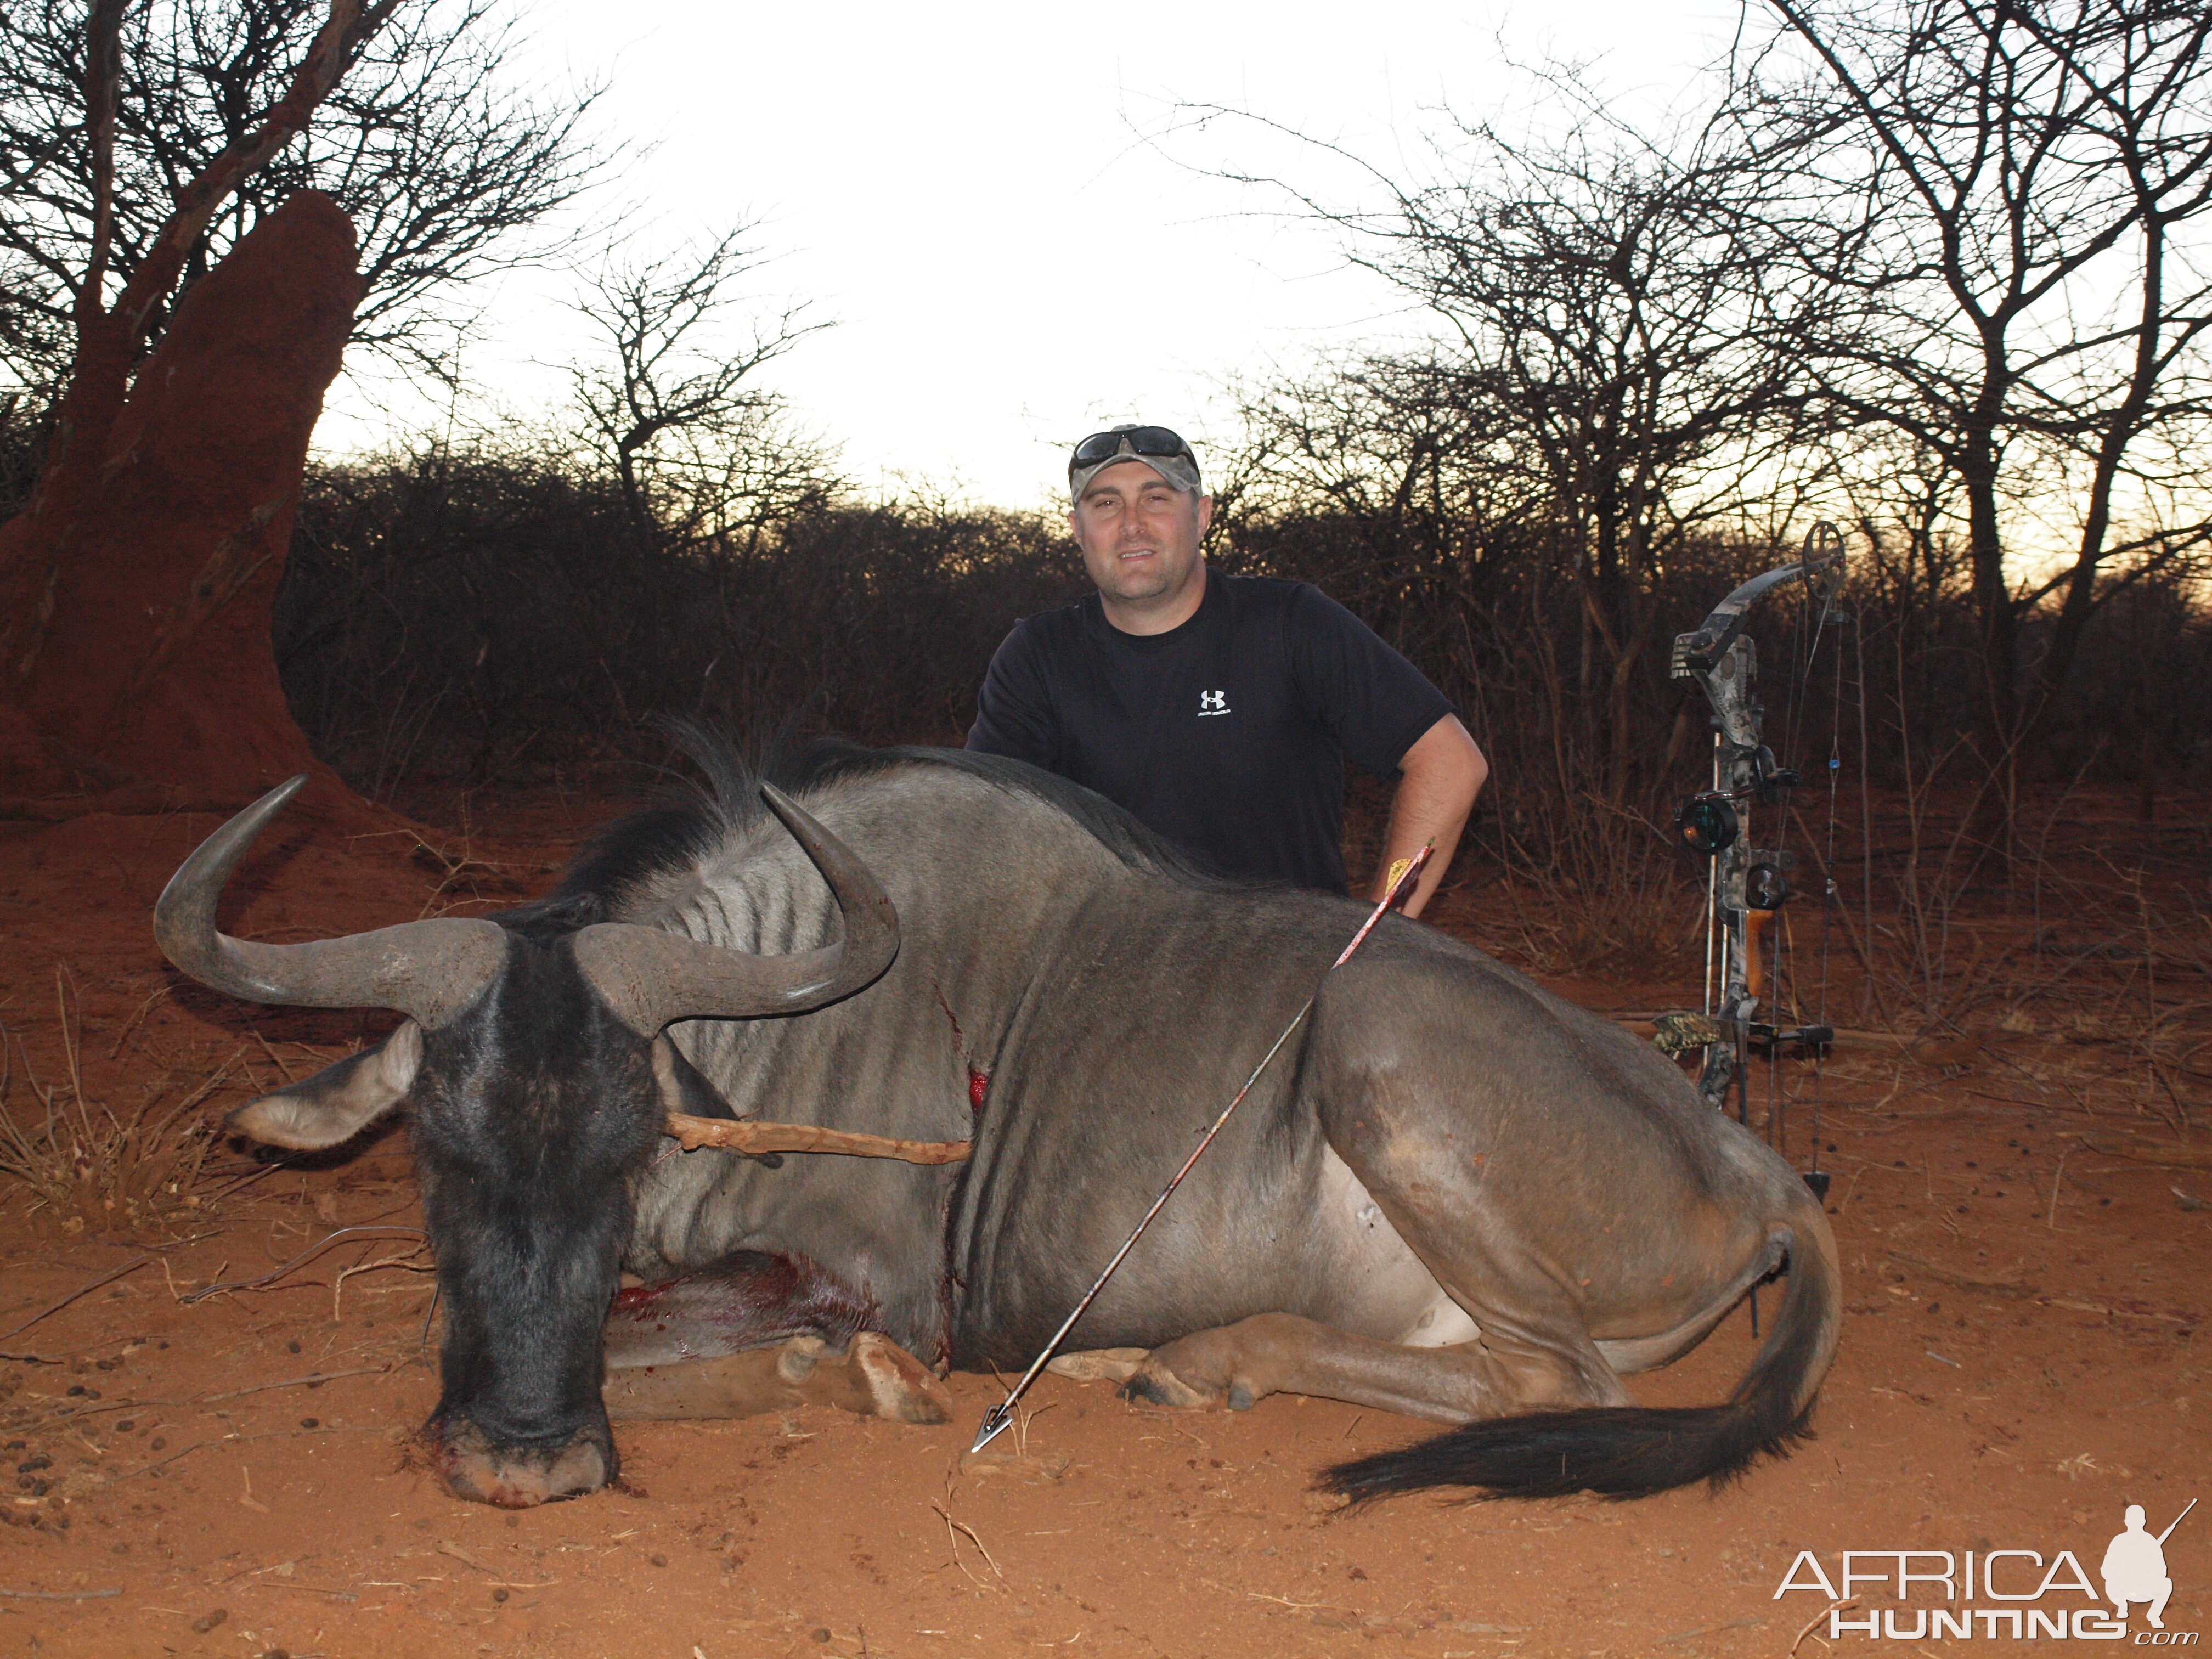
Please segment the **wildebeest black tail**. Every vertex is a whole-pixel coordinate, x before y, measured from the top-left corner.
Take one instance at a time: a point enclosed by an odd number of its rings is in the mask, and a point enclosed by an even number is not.
[[[1358,1503],[1437,1486],[1472,1486],[1488,1497],[1537,1498],[1589,1491],[1619,1498],[1641,1498],[1701,1480],[1723,1485],[1764,1455],[1782,1455],[1807,1435],[1813,1399],[1832,1358],[1839,1316],[1839,1274],[1826,1230],[1817,1218],[1792,1238],[1787,1287],[1772,1331],[1729,1402],[1716,1406],[1668,1408],[1604,1407],[1534,1413],[1474,1422],[1397,1451],[1378,1454],[1330,1468],[1318,1484]]]

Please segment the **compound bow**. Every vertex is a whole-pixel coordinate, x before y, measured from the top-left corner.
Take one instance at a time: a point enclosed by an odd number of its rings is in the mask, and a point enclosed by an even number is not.
[[[1825,1023],[1783,1025],[1778,984],[1781,942],[1776,914],[1790,896],[1794,855],[1783,848],[1754,845],[1754,809],[1783,805],[1789,790],[1802,783],[1802,772],[1779,764],[1764,740],[1764,707],[1753,693],[1758,663],[1753,640],[1743,631],[1751,605],[1772,590],[1801,579],[1820,610],[1806,668],[1808,672],[1827,625],[1836,617],[1845,568],[1845,546],[1837,526],[1823,521],[1812,527],[1799,560],[1758,575],[1729,592],[1697,629],[1676,637],[1671,677],[1697,681],[1711,705],[1714,738],[1712,787],[1684,800],[1674,815],[1675,830],[1690,849],[1709,859],[1705,1008],[1701,1015],[1668,1014],[1658,1020],[1658,1045],[1671,1054],[1705,1049],[1698,1088],[1709,1104],[1724,1110],[1731,1085],[1737,1089],[1741,1118],[1749,1119],[1748,1061],[1751,1056],[1825,1058],[1834,1030]],[[1837,887],[1830,869],[1825,896],[1832,904]],[[1825,1188],[1826,1176],[1807,1176],[1818,1190]],[[1841,761],[1831,751],[1831,779]],[[1759,1017],[1763,1001],[1772,1010],[1765,1020]]]

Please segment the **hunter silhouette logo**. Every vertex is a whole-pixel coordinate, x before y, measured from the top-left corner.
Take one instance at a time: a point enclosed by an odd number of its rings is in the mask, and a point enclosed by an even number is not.
[[[2193,1498],[2166,1530],[2154,1536],[2146,1531],[2146,1511],[2139,1504],[2127,1506],[2124,1517],[2124,1530],[2112,1537],[2103,1557],[2100,1571],[2107,1599],[2113,1603],[2118,1619],[2126,1620],[2130,1602],[2148,1603],[2147,1620],[2154,1630],[2164,1630],[2163,1613],[2173,1589],[2163,1554],[2163,1543],[2197,1501]]]
[[[1228,706],[1226,691],[1223,690],[1200,690],[1199,714],[1201,717],[1229,714],[1231,711]]]

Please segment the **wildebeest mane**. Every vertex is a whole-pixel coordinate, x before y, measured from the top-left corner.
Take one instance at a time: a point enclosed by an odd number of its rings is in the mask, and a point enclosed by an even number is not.
[[[571,931],[612,918],[623,896],[661,873],[676,869],[707,853],[727,832],[725,817],[713,800],[702,798],[686,802],[656,805],[598,829],[569,862],[553,893],[492,917],[502,925],[522,931]]]
[[[684,723],[670,722],[666,730],[699,772],[699,781],[681,786],[679,794],[599,830],[571,862],[554,893],[498,916],[509,927],[580,927],[608,918],[623,897],[656,876],[693,862],[730,835],[749,831],[768,814],[757,787],[763,780],[794,795],[914,767],[935,767],[966,774],[1000,789],[1038,801],[1073,821],[1125,866],[1205,891],[1251,890],[1255,884],[1219,876],[1148,829],[1125,809],[1082,786],[1018,760],[959,750],[907,746],[873,749],[829,736],[752,753],[731,738]]]

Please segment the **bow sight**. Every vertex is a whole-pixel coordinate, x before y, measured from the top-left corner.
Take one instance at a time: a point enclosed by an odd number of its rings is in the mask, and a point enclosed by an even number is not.
[[[1770,750],[1761,745],[1750,757],[1753,780],[1748,786],[1732,789],[1715,788],[1689,797],[1675,810],[1674,828],[1691,850],[1710,858],[1734,845],[1741,830],[1741,821],[1732,803],[1747,799],[1763,805],[1780,805],[1785,791],[1802,783],[1802,773],[1778,766]],[[1685,677],[1678,661],[1674,677]]]
[[[1753,693],[1757,665],[1753,641],[1743,632],[1749,605],[1772,589],[1801,579],[1819,606],[1820,631],[1835,617],[1846,564],[1841,532],[1824,521],[1812,527],[1800,560],[1756,576],[1726,595],[1696,630],[1676,637],[1671,677],[1697,681],[1711,705],[1714,744],[1712,787],[1685,799],[1674,815],[1674,828],[1687,848],[1710,860],[1705,999],[1703,1016],[1670,1016],[1662,1023],[1661,1044],[1677,1053],[1701,1045],[1705,1052],[1698,1088],[1710,1105],[1723,1109],[1731,1085],[1740,1085],[1740,1113],[1748,1119],[1747,1060],[1753,1055],[1824,1058],[1834,1036],[1826,1024],[1786,1027],[1755,1018],[1770,992],[1769,939],[1777,914],[1788,899],[1794,856],[1784,848],[1756,846],[1752,828],[1754,807],[1779,807],[1802,779],[1799,771],[1779,765],[1763,741],[1764,708]]]

